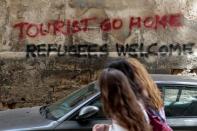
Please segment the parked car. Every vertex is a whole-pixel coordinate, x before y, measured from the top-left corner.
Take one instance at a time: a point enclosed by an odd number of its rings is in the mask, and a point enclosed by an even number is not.
[[[0,111],[0,130],[16,130],[20,131],[35,130],[53,130],[76,131],[87,131],[91,130],[94,124],[102,123],[109,124],[112,122],[105,117],[102,108],[102,104],[100,100],[100,94],[99,89],[95,81],[87,86],[84,87],[59,101],[47,106],[28,108],[17,109],[4,111]],[[167,117],[167,121],[171,127],[175,130],[182,131],[197,131],[197,78],[193,77],[165,75],[151,75],[159,87],[162,92],[165,105],[165,109]],[[111,97],[116,97],[115,95]]]

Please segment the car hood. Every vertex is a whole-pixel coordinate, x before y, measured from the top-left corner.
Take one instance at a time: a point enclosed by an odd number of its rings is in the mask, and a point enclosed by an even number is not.
[[[45,118],[43,117],[45,116],[40,115],[39,110],[40,107],[35,107],[31,108],[25,108],[9,110],[4,111],[0,111],[0,130],[30,130],[43,129],[41,128],[46,129],[50,126],[54,124],[55,121],[49,120]]]

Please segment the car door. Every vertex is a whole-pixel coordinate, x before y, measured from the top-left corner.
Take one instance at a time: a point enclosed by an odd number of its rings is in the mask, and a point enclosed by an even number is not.
[[[111,124],[111,121],[106,119],[106,118],[103,112],[102,108],[102,104],[100,100],[100,99],[99,95],[98,97],[94,99],[89,103],[83,106],[95,106],[99,108],[99,112],[97,113],[93,116],[83,121],[79,121],[76,119],[78,115],[80,110],[77,111],[71,115],[68,119],[64,121],[55,128],[55,130],[62,131],[60,130],[69,131],[91,131],[93,126],[96,124],[103,124],[103,123],[107,124]]]
[[[196,131],[197,129],[197,88],[194,84],[193,86],[191,85],[168,85],[164,84],[166,85],[159,85],[162,90],[165,107],[166,117],[167,115],[167,120],[170,126],[176,131]]]

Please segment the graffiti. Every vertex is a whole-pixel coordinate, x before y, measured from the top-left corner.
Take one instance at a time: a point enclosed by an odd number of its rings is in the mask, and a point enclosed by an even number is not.
[[[110,48],[109,49],[109,45],[105,44],[104,45],[90,44],[83,44],[69,45],[49,44],[37,44],[39,45],[31,44],[27,44],[26,49],[26,56],[27,58],[34,57],[48,57],[52,55],[55,55],[59,57],[66,56],[83,57],[87,58],[96,57],[106,57],[117,56],[122,57],[120,56],[129,57],[144,57],[148,58],[150,56],[163,56],[161,57],[176,55],[184,55],[193,54],[193,49],[194,43],[182,44],[177,44],[179,43],[174,44],[162,45],[158,45],[158,43],[154,43],[148,46],[146,46],[142,43],[140,44],[134,43],[132,44],[128,44],[124,45],[120,44],[114,44],[116,47],[116,51],[110,50],[114,47]],[[115,52],[116,56],[111,54]]]
[[[69,20],[71,19],[63,20],[56,20],[45,23],[39,23],[21,22],[14,25],[13,27],[19,31],[19,39],[23,39],[27,37],[34,38],[40,36],[53,35],[57,36],[58,35],[71,35],[80,32],[87,32],[89,27],[90,23],[95,22],[98,20],[95,16],[91,18],[86,18],[79,20]],[[157,29],[161,28],[164,29],[167,27],[174,27],[176,28],[182,26],[182,15],[178,13],[176,14],[172,14],[160,16],[159,15],[143,17],[135,17],[131,16],[129,19],[129,25],[124,25],[124,23],[122,19],[118,18],[110,19],[106,19],[104,20],[99,24],[101,31],[105,32],[109,32],[114,30],[118,30],[122,28],[124,26],[128,26],[129,29],[132,30],[135,28],[140,29],[138,28]]]
[[[146,18],[138,17],[130,17],[130,21],[129,28],[131,30],[135,28],[141,28],[143,27],[149,29],[156,29],[161,28],[165,29],[167,26],[172,27],[178,27],[182,26],[182,15],[180,14],[171,14],[169,15],[159,16],[159,15],[144,17]],[[122,26],[123,28],[123,21],[120,19],[106,19],[101,23],[101,27],[102,31],[108,31],[120,29]]]
[[[133,29],[134,26],[137,26],[139,29],[142,25],[146,28],[149,28],[156,29],[160,27],[161,25],[164,30],[167,26],[168,24],[170,28],[171,27],[178,27],[182,26],[181,20],[182,16],[181,14],[169,14],[171,15],[166,15],[162,16],[156,15],[152,17],[146,17],[143,19],[139,17],[135,18],[136,17],[132,17],[130,23],[130,29]]]
[[[118,56],[122,56],[137,57],[146,57],[148,58],[150,56],[163,56],[163,57],[167,56],[171,56],[175,54],[181,56],[179,55],[184,55],[193,54],[193,46],[196,44],[192,43],[186,44],[181,44],[175,43],[177,44],[162,45],[158,45],[158,43],[154,43],[148,46],[145,46],[143,43],[139,44],[135,43],[137,44],[128,44],[124,45],[116,44],[116,48],[117,50]]]
[[[26,22],[23,22],[15,24],[14,27],[15,28],[19,30],[19,38],[22,39],[26,37],[32,37],[32,38],[40,36],[45,36],[50,34],[55,35],[71,35],[78,32],[83,31],[87,31],[88,29],[89,22],[93,21],[97,18],[84,18],[86,19],[78,20],[69,20],[69,19],[64,21],[60,20],[56,20],[52,22],[38,24]]]
[[[37,45],[33,44],[28,44],[26,47],[26,56],[27,58],[32,57],[48,57],[51,55],[55,53],[55,55],[60,57],[65,56],[83,57],[103,57],[108,55],[108,48],[107,44],[100,46],[96,44],[83,44],[73,45],[67,46],[69,45],[50,44],[41,44]]]

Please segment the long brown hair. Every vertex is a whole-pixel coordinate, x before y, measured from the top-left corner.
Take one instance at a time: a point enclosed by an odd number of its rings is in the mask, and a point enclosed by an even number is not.
[[[148,95],[148,104],[153,108],[159,111],[164,105],[163,106],[163,101],[161,95],[161,93],[157,86],[151,77],[146,69],[137,59],[131,58],[130,59],[126,60],[130,63],[131,67],[134,71],[136,82],[137,80],[140,86],[141,84],[141,87],[145,89]]]
[[[122,72],[115,69],[112,69],[108,68],[103,71],[100,76],[99,80],[99,84],[101,91],[101,98],[103,103],[103,107],[105,112],[108,117],[114,120],[120,125],[129,131],[149,131],[150,127],[146,121],[143,113],[142,110],[139,105],[136,97],[130,86],[128,79]]]

